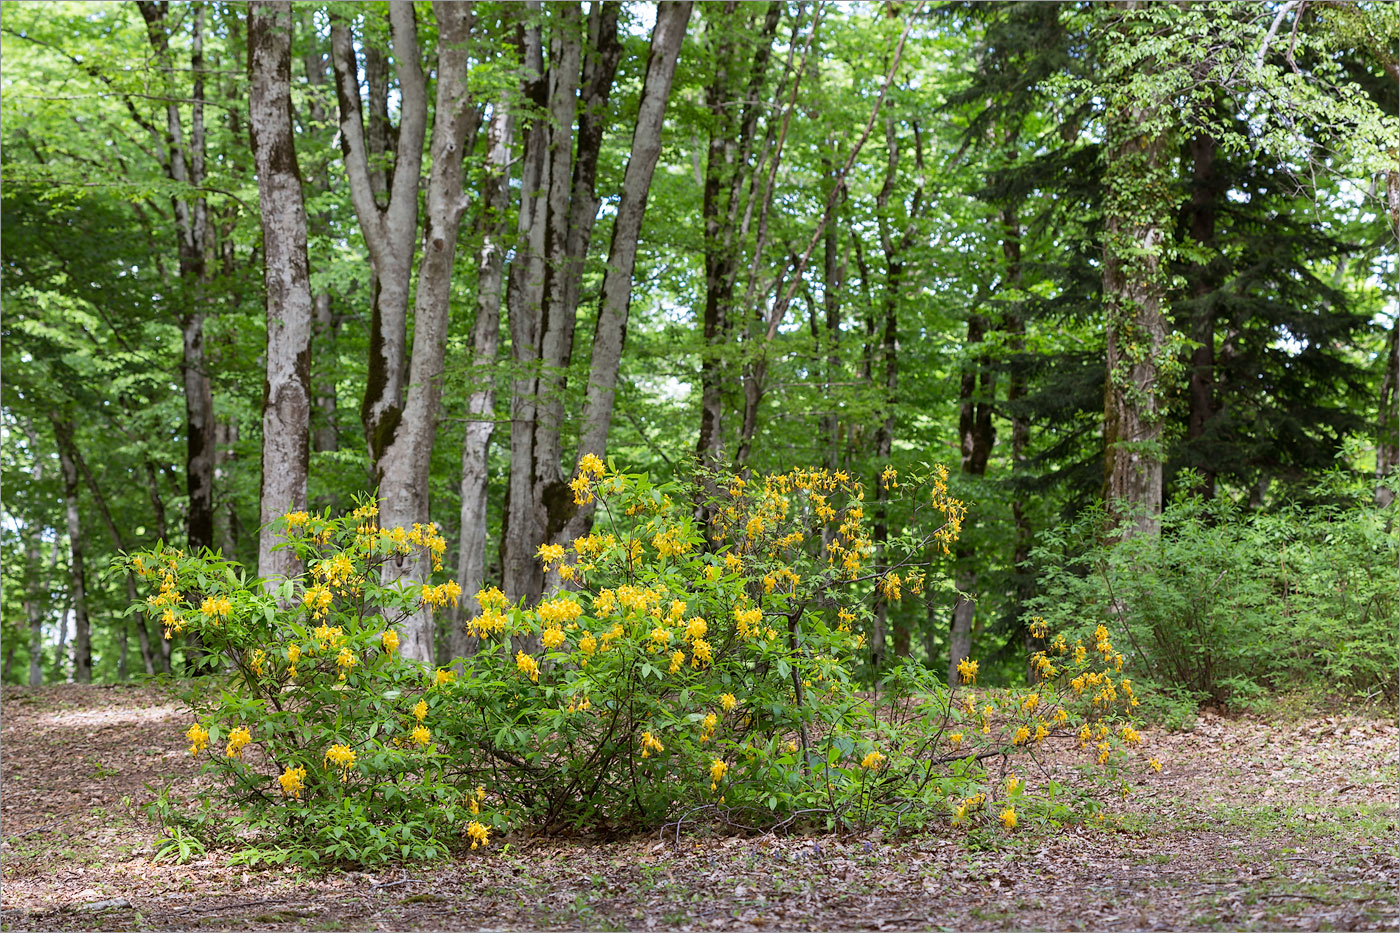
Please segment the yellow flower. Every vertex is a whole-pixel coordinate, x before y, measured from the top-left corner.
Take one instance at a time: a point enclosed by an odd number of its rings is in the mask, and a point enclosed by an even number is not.
[[[250,652],[249,659],[249,666],[255,676],[261,677],[265,673],[267,656],[265,651],[261,649],[255,649]]]
[[[978,662],[969,658],[964,658],[957,664],[957,669],[963,683],[968,684],[975,683],[978,670]]]
[[[348,647],[344,647],[340,651],[336,661],[339,672],[339,680],[345,680],[348,672],[354,667],[357,662],[356,656]]]
[[[605,471],[605,466],[599,457],[592,453],[587,453],[580,460],[578,464],[578,472],[590,475],[595,479],[601,479]]]
[[[290,644],[287,649],[288,665],[288,675],[290,679],[295,679],[297,675],[297,664],[301,656],[301,650],[299,645],[295,644]]]
[[[1014,795],[1022,786],[1022,781],[1014,773],[1006,779],[1005,786],[1007,795]]]
[[[723,693],[720,698],[721,706],[726,713],[730,712],[736,707],[737,703],[735,696],[731,693]]]
[[[595,651],[597,645],[595,637],[590,633],[585,633],[579,640],[578,646],[580,652],[586,656],[592,655]]]
[[[1038,694],[1031,694],[1022,700],[1022,708],[1023,712],[1033,712],[1038,707],[1040,698]]]
[[[709,770],[711,781],[710,789],[713,791],[717,789],[719,783],[724,777],[728,769],[728,764],[721,759],[715,759],[712,763]]]
[[[431,732],[423,725],[419,724],[412,730],[411,735],[412,740],[418,745],[426,747],[431,740]]]
[[[1023,725],[1017,728],[1013,738],[1013,745],[1021,745],[1027,742],[1030,738],[1031,733],[1027,727]]]
[[[243,748],[251,742],[251,731],[245,727],[240,727],[230,731],[226,751],[226,757],[233,758],[241,756]]]
[[[1154,756],[1149,759],[1149,764],[1155,772],[1160,772],[1162,769],[1162,763]]]
[[[692,667],[699,668],[709,664],[713,660],[711,647],[709,643],[702,638],[696,638],[692,645]]]
[[[299,799],[305,786],[306,770],[305,766],[290,767],[289,765],[278,779],[284,795]]]
[[[479,822],[474,820],[467,825],[467,836],[472,840],[471,845],[471,849],[484,848],[489,846],[489,829]]]
[[[516,664],[518,670],[523,674],[529,677],[532,681],[537,683],[539,678],[539,673],[538,664],[532,656],[527,654],[522,651],[517,651]]]
[[[658,752],[664,751],[664,745],[649,731],[643,731],[641,738],[641,757],[644,759],[649,757],[653,751]]]
[[[897,479],[897,470],[891,465],[887,465],[881,476],[882,485],[887,489],[898,486]]]
[[[289,530],[303,526],[307,524],[309,520],[309,514],[305,511],[295,511],[284,514],[283,518],[287,525]]]
[[[861,767],[868,770],[879,770],[887,758],[878,751],[871,751],[865,756],[861,762]]]
[[[541,544],[537,551],[536,557],[542,561],[543,565],[543,569],[547,572],[552,568],[553,564],[564,559],[565,551],[562,545],[554,544]]]
[[[191,755],[197,755],[208,746],[209,732],[196,722],[186,731],[185,736],[191,743],[189,751]]]
[[[219,620],[227,618],[231,611],[231,604],[227,597],[220,597],[209,596],[204,599],[201,605],[201,613],[212,620]]]
[[[546,649],[553,650],[558,648],[565,642],[566,637],[562,629],[557,627],[551,627],[544,630],[541,636],[541,642]]]
[[[703,637],[707,632],[707,623],[703,618],[697,617],[690,620],[686,627],[684,638],[688,641],[694,641]]]
[[[960,732],[956,732],[949,735],[949,741],[951,746],[955,750],[960,747],[964,740],[964,734]]]
[[[702,722],[702,730],[700,738],[700,742],[707,742],[713,735],[718,723],[718,717],[712,712],[706,714]]]
[[[382,633],[381,638],[381,642],[386,653],[390,655],[395,654],[399,646],[399,636],[395,630],[390,629]]]
[[[672,653],[669,671],[672,675],[676,673],[683,667],[685,660],[685,654],[682,650],[677,650]]]
[[[428,707],[425,700],[420,699],[413,709],[413,713],[416,719],[420,722],[424,721],[428,711]]]
[[[1009,831],[1014,830],[1017,824],[1017,817],[1013,807],[1007,807],[1001,813],[999,819],[1005,829]]]
[[[354,765],[357,757],[355,752],[345,745],[337,743],[333,745],[326,751],[324,759],[327,763],[340,768],[342,773],[341,778],[342,782],[347,781],[349,771]]]
[[[443,668],[438,668],[434,675],[434,686],[442,686],[451,684],[455,682],[457,675],[455,671]]]

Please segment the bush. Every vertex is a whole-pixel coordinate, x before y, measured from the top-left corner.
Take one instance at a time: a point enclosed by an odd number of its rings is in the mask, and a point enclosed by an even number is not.
[[[1047,534],[1031,558],[1041,569],[1032,610],[1073,634],[1103,624],[1122,635],[1130,653],[1153,686],[1157,704],[1170,697],[1247,709],[1267,701],[1272,692],[1301,686],[1345,697],[1382,693],[1394,702],[1397,663],[1395,570],[1398,558],[1391,513],[1372,504],[1370,489],[1335,475],[1309,491],[1305,503],[1289,503],[1273,512],[1245,514],[1228,499],[1205,500],[1189,495],[1176,498],[1163,513],[1160,536],[1136,535],[1111,544],[1102,533],[1110,524],[1102,507],[1088,512],[1073,527]]]
[[[563,546],[541,545],[538,557],[567,584],[532,607],[513,602],[493,587],[476,594],[482,612],[469,622],[480,648],[453,668],[430,670],[398,656],[395,625],[424,606],[439,609],[461,598],[456,583],[381,583],[380,565],[417,549],[442,552],[435,528],[380,529],[372,501],[342,518],[289,514],[282,525],[308,572],[270,594],[221,558],[163,549],[130,557],[131,567],[160,586],[143,606],[171,632],[195,631],[232,666],[217,691],[193,691],[190,744],[238,807],[238,827],[269,843],[296,839],[317,857],[358,863],[434,857],[459,844],[476,848],[514,827],[639,829],[706,819],[741,828],[806,825],[842,829],[883,821],[897,827],[944,819],[983,831],[1009,831],[1028,816],[1063,820],[1099,790],[1122,790],[1142,759],[1130,717],[1138,702],[1105,630],[1087,648],[1057,637],[1036,660],[1046,680],[1020,694],[975,693],[976,661],[962,667],[968,686],[944,684],[916,664],[898,668],[870,695],[851,679],[875,601],[924,591],[930,554],[942,554],[957,535],[964,507],[948,496],[944,469],[903,485],[891,469],[881,478],[893,494],[916,496],[915,517],[930,529],[892,542],[880,567],[868,533],[863,488],[842,472],[798,471],[761,477],[707,476],[698,485],[658,485],[586,458],[573,482],[576,499],[597,509],[593,533]],[[1055,740],[1087,750],[1084,779],[1030,790],[1005,767]],[[697,498],[711,522],[696,524]]]

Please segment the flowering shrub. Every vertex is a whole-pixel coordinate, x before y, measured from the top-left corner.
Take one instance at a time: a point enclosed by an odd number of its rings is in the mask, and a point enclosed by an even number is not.
[[[977,661],[960,666],[962,684],[946,685],[915,664],[898,668],[870,696],[852,678],[875,602],[924,592],[929,558],[955,541],[965,509],[948,495],[945,469],[902,483],[891,468],[880,478],[893,495],[911,496],[925,532],[893,542],[878,565],[868,530],[864,488],[847,474],[808,469],[767,476],[706,476],[700,490],[610,470],[586,456],[572,484],[576,501],[597,507],[593,532],[570,543],[541,545],[538,559],[566,585],[529,607],[488,586],[475,596],[482,611],[467,623],[480,647],[453,667],[430,670],[398,656],[396,626],[414,612],[453,605],[462,595],[455,583],[380,583],[380,564],[418,549],[442,553],[435,528],[381,529],[371,502],[342,518],[290,514],[283,529],[308,571],[270,594],[224,561],[167,550],[130,557],[130,566],[158,586],[144,608],[172,631],[194,630],[226,656],[232,670],[219,691],[192,696],[191,751],[220,777],[248,829],[297,839],[329,858],[360,862],[433,856],[454,845],[490,846],[492,834],[519,826],[652,827],[712,816],[736,828],[802,823],[841,828],[879,821],[922,826],[938,819],[988,832],[1012,832],[1028,814],[1064,819],[1067,786],[1051,781],[1036,791],[1006,770],[1058,740],[1083,750],[1081,791],[1125,790],[1140,740],[1130,721],[1137,698],[1105,630],[1086,645],[1038,631],[1047,647],[1033,659],[1042,679],[1028,692],[976,691]]]

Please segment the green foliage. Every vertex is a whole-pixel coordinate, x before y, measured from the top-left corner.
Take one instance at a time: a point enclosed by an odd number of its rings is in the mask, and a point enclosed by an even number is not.
[[[1137,703],[1130,684],[1114,680],[1123,661],[1102,632],[1090,654],[1058,637],[1036,659],[1043,681],[1026,693],[976,695],[971,688],[945,685],[916,663],[890,671],[872,698],[851,675],[866,636],[858,631],[873,602],[920,595],[928,581],[918,556],[956,540],[964,507],[949,496],[942,467],[911,483],[888,471],[881,482],[910,501],[925,533],[899,542],[882,567],[873,567],[862,486],[843,473],[800,470],[766,476],[707,475],[699,485],[655,484],[645,475],[611,472],[589,456],[571,484],[578,504],[598,507],[596,528],[571,547],[542,546],[538,557],[569,586],[533,605],[512,604],[494,587],[476,594],[482,613],[468,623],[479,647],[455,669],[429,670],[397,654],[397,626],[460,599],[458,586],[397,580],[384,572],[415,551],[439,554],[442,540],[433,527],[379,528],[375,504],[365,502],[343,519],[291,513],[281,523],[308,572],[271,590],[212,554],[193,557],[168,549],[131,556],[126,564],[158,588],[138,607],[173,634],[193,630],[232,665],[219,689],[191,689],[190,751],[217,775],[225,797],[193,815],[165,806],[167,820],[219,837],[219,825],[256,850],[299,862],[309,850],[330,863],[431,859],[516,827],[626,829],[717,818],[729,826],[917,827],[948,818],[977,832],[1009,832],[1019,820],[1060,822],[1080,814],[1095,789],[1120,788],[1141,766],[1129,714]],[[1073,790],[1053,782],[1033,792],[1020,779],[1006,783],[982,762],[1013,764],[1047,742],[1077,742],[1091,756]],[[713,520],[697,525],[697,496]],[[963,680],[975,682],[978,664],[967,660]]]
[[[1042,565],[1038,595],[1030,604],[1049,621],[1075,631],[1101,623],[1125,635],[1132,654],[1161,696],[1242,708],[1271,691],[1311,686],[1342,697],[1383,695],[1395,701],[1394,671],[1397,667],[1394,512],[1373,505],[1370,488],[1335,473],[1303,497],[1269,513],[1245,513],[1227,499],[1206,500],[1192,494],[1179,497],[1164,511],[1160,536],[1134,535],[1112,543],[1103,540],[1108,520],[1101,507],[1086,512],[1078,523],[1049,535],[1034,556]]]

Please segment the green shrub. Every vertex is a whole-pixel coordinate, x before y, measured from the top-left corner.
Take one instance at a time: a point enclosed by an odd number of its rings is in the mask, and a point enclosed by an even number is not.
[[[1067,632],[1082,633],[1100,623],[1121,634],[1135,663],[1152,684],[1156,711],[1171,713],[1174,701],[1255,708],[1275,691],[1303,686],[1347,697],[1384,692],[1393,702],[1397,664],[1396,542],[1391,512],[1374,506],[1369,488],[1334,475],[1309,492],[1307,504],[1291,503],[1269,513],[1244,513],[1229,500],[1184,496],[1174,500],[1162,514],[1160,535],[1135,535],[1110,544],[1103,539],[1110,522],[1102,507],[1088,511],[1074,526],[1047,534],[1031,558],[1042,568],[1032,610]]]
[[[893,494],[913,495],[928,531],[892,542],[883,566],[875,566],[861,486],[844,474],[809,470],[762,477],[704,476],[706,527],[696,524],[697,486],[652,484],[646,476],[615,473],[587,457],[573,483],[576,499],[597,508],[594,531],[570,546],[542,545],[538,557],[568,584],[531,607],[512,602],[493,587],[476,594],[482,612],[469,622],[480,647],[453,668],[430,670],[398,656],[395,626],[424,607],[441,608],[461,598],[456,583],[380,582],[383,562],[418,549],[442,552],[435,528],[380,529],[372,502],[341,518],[291,514],[282,525],[308,572],[270,594],[224,560],[166,550],[131,556],[130,565],[160,588],[143,606],[170,631],[193,630],[228,659],[232,672],[217,689],[191,690],[190,744],[237,806],[236,827],[263,845],[290,843],[331,861],[434,858],[452,847],[488,845],[492,833],[523,826],[634,829],[709,819],[733,827],[919,825],[946,819],[984,831],[1010,831],[1018,818],[1066,819],[1098,789],[1126,790],[1126,780],[1145,763],[1130,716],[1138,701],[1104,630],[1090,649],[1057,637],[1037,659],[1046,680],[1026,692],[976,694],[971,686],[944,684],[916,664],[898,668],[871,695],[852,679],[875,601],[923,593],[929,559],[956,539],[964,507],[948,496],[944,469],[903,485],[891,469],[881,478]],[[1056,740],[1086,749],[1082,780],[1031,788],[1003,777],[1006,766]],[[975,683],[977,663],[963,665],[964,680]]]

